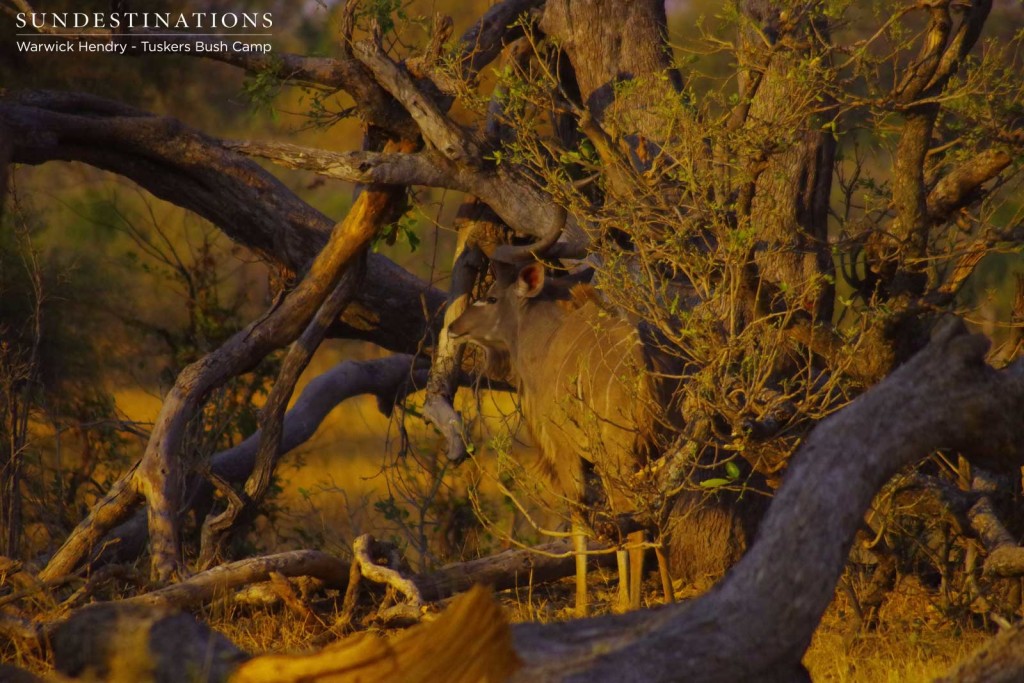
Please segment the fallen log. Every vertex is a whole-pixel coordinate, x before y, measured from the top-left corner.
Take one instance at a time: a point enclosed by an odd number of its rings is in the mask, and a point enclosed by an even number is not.
[[[324,580],[329,586],[343,588],[347,584],[348,564],[325,553],[311,550],[301,550],[242,560],[213,568],[196,575],[185,581],[120,601],[121,604],[156,607],[175,607],[181,609],[204,603],[225,595],[240,587],[270,579],[272,573],[288,576],[309,576]]]

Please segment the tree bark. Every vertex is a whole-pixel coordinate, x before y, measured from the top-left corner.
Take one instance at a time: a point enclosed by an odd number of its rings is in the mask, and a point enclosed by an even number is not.
[[[739,102],[731,125],[746,132],[747,137],[764,147],[743,151],[749,156],[740,168],[753,169],[751,179],[737,179],[750,187],[740,191],[739,211],[766,244],[754,255],[760,276],[773,285],[804,294],[802,300],[791,302],[797,308],[813,315],[816,320],[831,322],[835,293],[827,278],[835,274],[828,239],[828,217],[836,143],[834,135],[822,128],[838,114],[825,85],[832,55],[829,50],[830,28],[816,16],[800,19],[783,29],[783,3],[749,0],[742,5],[749,26],[740,30],[740,60],[751,69],[740,81]],[[816,114],[808,118],[805,103],[812,98],[821,98]],[[800,112],[801,119],[793,120],[793,111]]]
[[[906,70],[892,94],[893,99],[902,109],[905,119],[895,153],[892,196],[896,216],[887,234],[878,236],[870,246],[871,267],[889,280],[887,294],[896,297],[905,294],[920,295],[927,284],[922,263],[931,235],[932,222],[929,218],[928,193],[925,181],[925,162],[932,143],[932,132],[941,109],[936,100],[977,41],[991,8],[991,0],[974,0],[958,10],[956,25],[950,11],[950,3],[945,1],[923,6],[930,16],[919,55]]]
[[[1010,629],[1001,632],[985,643],[964,660],[956,665],[946,676],[936,679],[935,683],[1014,683],[1024,678],[1024,627],[1018,624]]]
[[[226,681],[231,672],[250,657],[219,633],[212,630],[187,613],[171,613],[146,606],[105,603],[84,608],[56,629],[51,637],[55,669],[64,676],[117,683],[135,683],[139,681],[173,681],[177,680]]]

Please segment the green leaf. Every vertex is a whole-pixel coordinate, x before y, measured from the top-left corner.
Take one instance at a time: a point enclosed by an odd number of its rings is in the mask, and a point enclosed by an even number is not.
[[[739,478],[740,474],[740,470],[738,466],[735,462],[730,461],[726,463],[725,468],[727,475],[730,480],[734,481]]]

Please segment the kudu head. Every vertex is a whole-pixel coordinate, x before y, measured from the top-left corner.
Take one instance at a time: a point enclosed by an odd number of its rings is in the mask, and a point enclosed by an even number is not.
[[[484,297],[470,305],[449,327],[449,334],[454,339],[474,342],[486,348],[506,352],[512,352],[518,340],[519,325],[526,305],[544,290],[545,272],[542,262],[533,262],[520,267],[510,266],[495,268],[495,281]]]
[[[532,303],[537,302],[546,284],[545,265],[537,259],[555,260],[565,258],[579,259],[585,256],[585,250],[579,246],[563,245],[557,242],[567,223],[568,215],[564,208],[557,207],[557,219],[552,223],[550,231],[531,244],[513,245],[498,245],[486,252],[491,261],[495,281],[485,296],[468,307],[448,328],[450,338],[462,341],[471,341],[491,351],[497,351],[515,356],[519,340],[519,332]],[[526,324],[543,326],[551,323],[532,316]],[[550,289],[559,289],[561,278]],[[583,281],[576,275],[576,281]]]

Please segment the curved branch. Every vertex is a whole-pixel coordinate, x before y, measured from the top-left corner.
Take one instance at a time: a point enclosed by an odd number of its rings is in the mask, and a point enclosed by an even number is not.
[[[641,680],[656,681],[807,680],[800,660],[833,593],[864,511],[881,485],[895,472],[940,448],[957,449],[982,466],[1004,470],[1015,468],[1024,460],[1024,429],[1018,417],[1024,408],[1024,360],[998,372],[983,362],[988,343],[983,337],[968,335],[961,322],[943,324],[925,349],[847,407],[817,425],[795,456],[750,551],[716,588],[698,600],[654,612],[642,612],[556,625],[522,625],[515,627],[516,650],[528,665],[514,680],[537,681]]]
[[[158,581],[165,581],[179,572],[180,551],[177,510],[181,502],[177,454],[186,426],[210,391],[231,377],[252,367],[269,352],[294,339],[326,296],[338,283],[353,256],[362,250],[381,225],[393,219],[392,209],[402,203],[402,190],[377,190],[361,194],[343,222],[339,224],[303,279],[278,306],[224,343],[221,347],[183,370],[165,400],[138,468],[129,476],[133,487],[147,499],[152,573]],[[107,516],[100,518],[91,514],[75,531],[50,562],[45,571],[47,575],[67,573],[80,562],[89,546],[72,540],[80,537],[95,540],[124,518]]]
[[[346,360],[311,380],[285,416],[281,440],[281,452],[287,452],[306,442],[311,437],[328,414],[342,402],[356,396],[370,394],[377,397],[378,405],[383,413],[390,414],[391,406],[408,390],[414,390],[425,383],[427,371],[425,366],[419,366],[412,355],[399,354],[391,357],[361,361]],[[243,482],[252,470],[262,433],[258,430],[236,446],[216,454],[211,458],[211,472],[233,483]]]
[[[340,315],[351,300],[357,287],[361,284],[365,270],[362,266],[364,253],[360,253],[351,267],[357,273],[343,279],[324,299],[316,313],[298,338],[291,343],[274,385],[260,414],[261,434],[254,466],[244,486],[241,504],[229,504],[224,512],[212,518],[208,517],[203,525],[203,537],[200,552],[200,567],[212,562],[228,532],[236,525],[237,520],[246,518],[262,501],[271,481],[274,470],[285,451],[283,447],[284,414],[299,378],[323,340],[332,321]]]
[[[388,565],[377,564],[374,559],[382,554],[372,534],[363,534],[355,539],[352,547],[354,560],[358,565],[362,576],[372,581],[389,586],[403,595],[413,607],[418,608],[424,603],[420,590],[415,581],[402,573],[396,565],[398,558],[397,554],[393,554],[389,559]]]
[[[506,45],[522,35],[521,29],[514,28],[513,24],[520,15],[543,6],[546,0],[504,0],[490,7],[480,20],[464,33],[460,40],[462,51],[461,59],[463,76],[467,78],[471,77],[497,58]]]
[[[930,93],[936,94],[944,88],[949,79],[959,67],[962,61],[973,48],[980,36],[992,7],[992,0],[972,0],[967,3],[969,8],[964,14],[938,65],[932,78],[927,85],[926,90]]]
[[[36,165],[51,161],[79,161],[127,177],[156,196],[191,211],[212,222],[232,240],[257,252],[263,259],[301,273],[323,247],[335,222],[303,201],[259,164],[223,147],[218,140],[194,130],[172,118],[158,116],[102,98],[79,93],[30,91],[0,95],[0,124],[10,129],[11,162]],[[445,295],[377,253],[368,256],[366,283],[330,335],[367,340],[397,352],[415,352],[425,340],[429,347],[437,325],[436,314],[444,307]]]
[[[911,103],[923,94],[936,74],[946,48],[946,43],[951,29],[952,21],[950,14],[949,0],[938,0],[940,1],[918,6],[926,8],[931,16],[930,22],[922,40],[921,48],[917,57],[908,67],[894,93],[896,100],[903,103]]]
[[[177,513],[180,501],[177,453],[187,425],[209,392],[231,377],[250,368],[272,350],[294,340],[332,290],[357,286],[361,269],[349,268],[353,258],[363,251],[380,228],[395,218],[395,206],[404,206],[404,190],[378,188],[361,194],[344,220],[339,224],[301,282],[265,316],[235,335],[218,349],[183,370],[165,399],[135,478],[149,505],[149,522],[152,574],[158,581],[166,581],[177,572],[180,554]],[[348,281],[340,285],[343,274]]]

